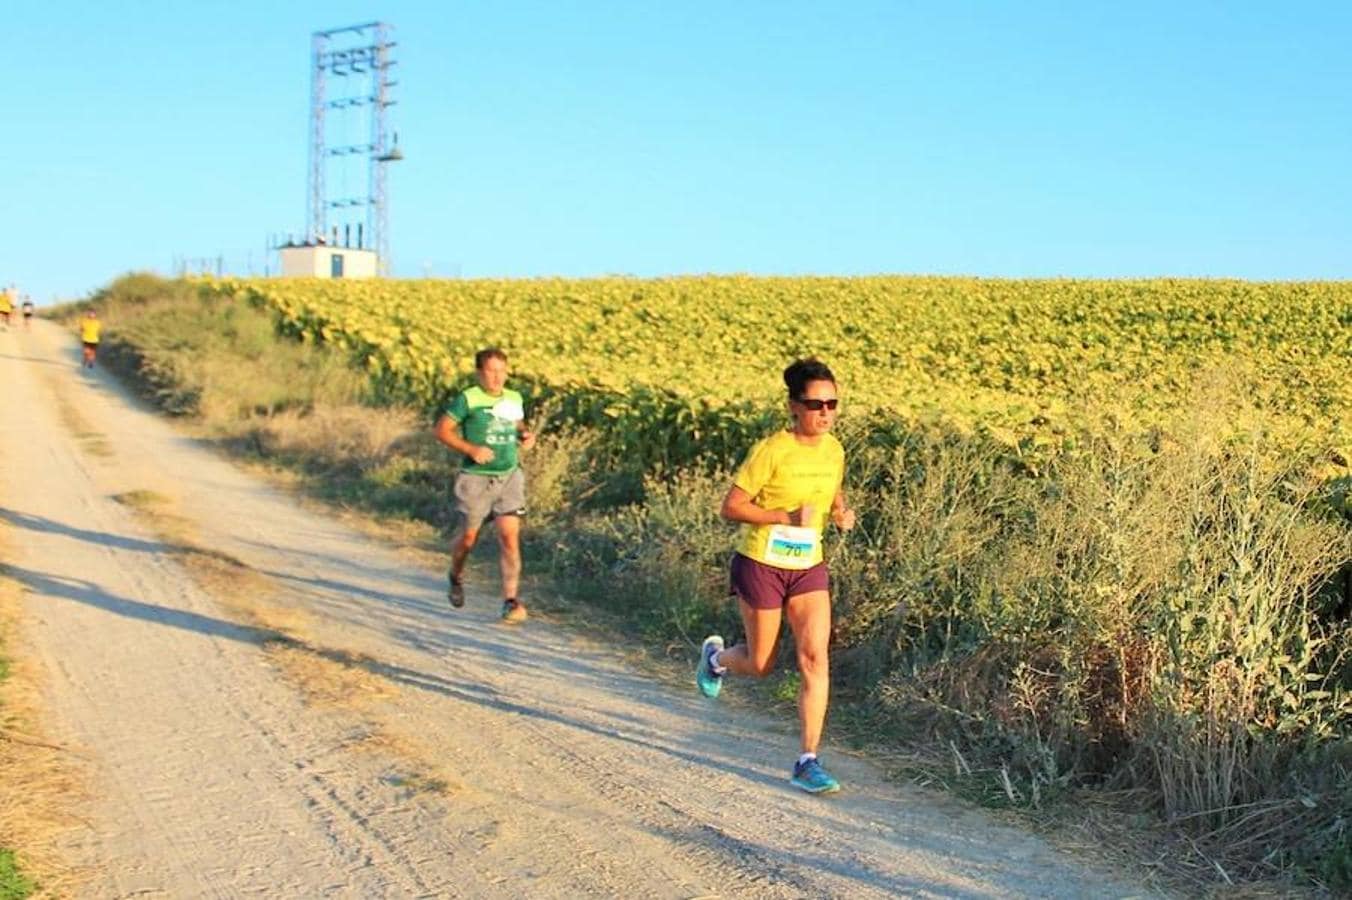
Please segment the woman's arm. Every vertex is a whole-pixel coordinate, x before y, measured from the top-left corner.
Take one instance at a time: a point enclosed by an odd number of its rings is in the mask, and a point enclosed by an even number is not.
[[[795,510],[766,510],[755,504],[751,496],[744,490],[734,484],[729,490],[723,501],[719,514],[728,521],[759,525],[788,525],[799,526],[812,522],[814,509],[806,504]]]
[[[848,506],[843,489],[839,489],[836,494],[831,505],[831,519],[838,528],[845,531],[851,530],[854,526],[856,521],[856,515],[854,510]]]

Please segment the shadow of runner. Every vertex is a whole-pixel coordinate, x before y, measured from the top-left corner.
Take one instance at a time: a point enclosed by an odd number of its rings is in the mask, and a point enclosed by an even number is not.
[[[660,750],[688,761],[709,763],[699,756],[629,736],[620,737],[606,729],[504,701],[482,693],[476,696],[437,676],[381,662],[370,657],[311,644],[278,631],[154,605],[109,594],[91,582],[71,580],[10,567],[16,578],[36,591],[76,601],[130,618],[255,644],[284,643],[314,653],[340,665],[360,667],[389,680],[456,699],[523,715],[530,715]],[[448,616],[453,625],[453,635],[444,634],[415,620],[387,632],[390,637],[419,652],[440,655],[464,649],[501,656],[503,664],[519,671],[556,672],[593,685],[608,680],[566,650],[535,644],[526,650],[492,638],[497,619],[469,622],[440,603],[424,600],[425,591],[414,596],[398,591],[375,591],[335,579],[297,576],[279,571],[252,569],[257,573],[302,590],[331,609],[333,602],[350,598],[405,609],[417,615]],[[203,555],[248,568],[228,555],[184,544],[133,538],[80,528],[41,516],[0,507],[0,519],[28,531],[61,535],[97,545],[168,557]],[[779,785],[778,781],[742,768],[742,776]],[[404,577],[405,584],[432,583],[426,576]],[[629,728],[636,724],[632,717],[618,716]],[[595,711],[612,719],[615,713]]]
[[[439,694],[455,700],[552,723],[658,752],[682,761],[702,766],[714,765],[722,770],[734,773],[749,781],[784,788],[788,781],[735,764],[711,761],[709,757],[689,752],[645,738],[579,720],[547,709],[532,707],[501,698],[497,693],[473,684],[456,684],[440,677],[363,656],[357,664],[367,671],[384,677],[392,682]],[[338,651],[336,656],[329,655],[334,651],[311,648],[328,658],[341,662],[352,655]]]
[[[148,540],[81,528],[46,517],[0,506],[0,521],[30,532],[57,535],[103,547],[177,558],[192,556],[210,558],[251,571],[305,591],[311,597],[329,604],[349,598],[361,599],[400,608],[421,615],[447,616],[453,621],[461,616],[449,610],[444,603],[425,599],[437,585],[430,579],[420,576],[403,578],[404,584],[418,587],[426,583],[426,588],[414,594],[396,590],[378,591],[330,578],[308,578],[270,569],[256,569],[225,553],[192,545],[159,540]],[[506,645],[475,639],[463,631],[457,634],[457,641],[470,644],[476,649],[492,650],[507,654],[512,664],[519,668],[537,669],[556,664],[574,675],[589,677],[586,669],[564,654],[552,654],[538,647],[526,652],[513,650]],[[417,649],[431,652],[452,650],[453,644],[443,641],[439,646],[425,639],[416,644]],[[417,629],[410,627],[404,633],[415,634]]]
[[[379,660],[364,654],[315,645],[271,629],[245,625],[201,614],[164,607],[111,594],[92,582],[47,574],[7,564],[0,564],[0,573],[11,577],[35,593],[85,604],[117,615],[209,636],[261,646],[271,643],[287,644],[344,666],[361,669],[398,685],[404,685],[462,702],[560,725],[652,750],[682,761],[703,766],[713,765],[753,782],[783,787],[783,781],[752,769],[725,762],[712,763],[709,758],[582,721],[548,710],[535,708],[500,698],[495,693],[473,685],[458,685],[438,676]]]
[[[58,367],[63,369],[68,368],[68,364],[57,362],[52,360],[35,357],[25,356],[19,356],[10,354],[0,353],[0,359],[7,359],[21,362],[34,363]]]
[[[306,589],[321,591],[327,591],[340,596],[358,596],[381,602],[398,601],[405,605],[425,611],[445,612],[447,605],[444,600],[422,600],[401,595],[401,589],[415,590],[422,586],[409,579],[405,579],[405,586],[391,590],[378,591],[329,578],[317,577],[308,577],[262,568],[256,568],[259,574]]]
[[[60,535],[100,546],[156,554],[166,554],[187,552],[193,549],[186,546],[159,541],[149,541],[103,532],[93,531],[62,523],[45,517],[0,507],[0,519],[17,528],[40,533]]]
[[[916,877],[893,877],[851,864],[847,857],[848,846],[832,854],[824,846],[819,853],[788,852],[748,841],[711,824],[696,824],[686,829],[648,828],[651,832],[679,844],[702,847],[736,864],[737,869],[758,872],[758,879],[776,887],[787,887],[805,896],[810,896],[812,885],[794,873],[793,867],[830,873],[859,885],[892,896],[940,896],[965,900],[989,900],[1008,895],[968,889],[957,889],[954,885],[922,880]]]
[[[187,544],[155,540],[145,540],[104,532],[97,532],[69,525],[44,517],[0,507],[0,521],[5,521],[16,527],[40,533],[54,534],[94,544],[98,546],[173,557],[191,556],[208,558],[244,569],[250,568],[237,559],[219,551]]]
[[[219,637],[258,645],[287,637],[273,630],[240,624],[196,613],[173,609],[126,598],[110,593],[92,582],[47,574],[0,562],[0,575],[11,577],[35,593],[74,601],[118,615],[159,625],[164,625],[212,637]]]

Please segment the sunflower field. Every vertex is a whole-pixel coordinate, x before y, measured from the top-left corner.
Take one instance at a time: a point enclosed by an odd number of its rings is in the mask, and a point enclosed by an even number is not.
[[[403,281],[257,280],[214,282],[207,290],[246,297],[279,313],[286,329],[303,338],[344,346],[360,358],[384,395],[433,408],[471,375],[474,350],[492,344],[508,351],[516,378],[539,395],[557,398],[567,418],[619,426],[649,459],[673,463],[744,444],[782,404],[779,371],[791,359],[811,353],[834,367],[850,412],[879,413],[904,422],[941,422],[962,431],[976,430],[1026,456],[1072,448],[1086,428],[1106,422],[1147,429],[1183,403],[1205,373],[1221,371],[1240,382],[1271,427],[1326,451],[1331,476],[1346,468],[1352,431],[1352,284],[1173,280],[1108,281],[893,277],[862,278],[713,276],[658,279]]]

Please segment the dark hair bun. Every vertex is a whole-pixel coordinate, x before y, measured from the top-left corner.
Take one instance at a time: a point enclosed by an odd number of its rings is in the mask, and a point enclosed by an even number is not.
[[[835,385],[835,377],[827,365],[814,357],[810,357],[794,361],[783,371],[783,379],[788,391],[790,399],[796,399],[801,397],[808,383],[815,381],[828,381]]]

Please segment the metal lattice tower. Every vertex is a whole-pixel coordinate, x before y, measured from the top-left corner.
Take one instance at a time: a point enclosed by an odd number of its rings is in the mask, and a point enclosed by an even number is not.
[[[388,129],[387,110],[395,103],[390,91],[398,84],[388,76],[396,62],[390,53],[396,45],[389,37],[393,27],[381,21],[312,33],[310,164],[307,240],[343,243],[376,251],[381,275],[389,274],[389,231],[386,165],[404,158],[397,145],[397,135]]]

